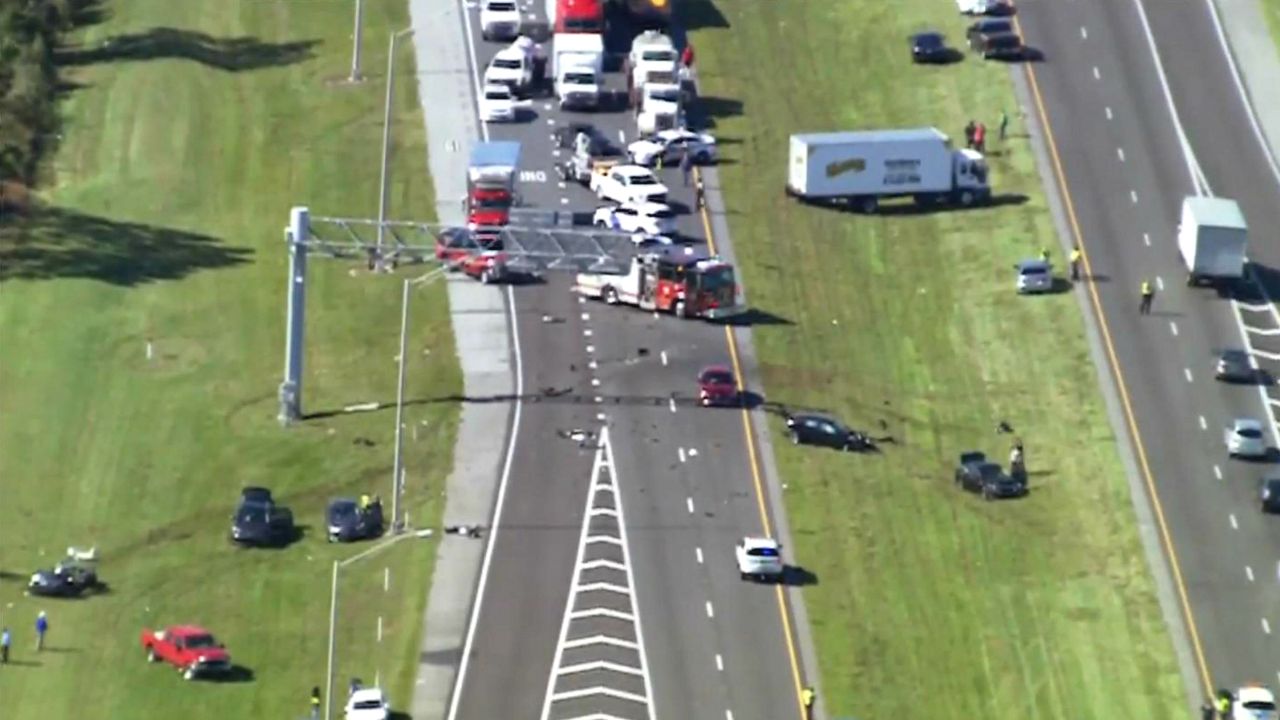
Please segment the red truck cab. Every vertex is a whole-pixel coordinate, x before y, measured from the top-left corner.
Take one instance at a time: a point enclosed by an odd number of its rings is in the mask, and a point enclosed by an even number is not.
[[[467,226],[473,233],[485,233],[496,236],[496,229],[509,224],[510,210],[515,201],[515,191],[520,152],[520,143],[508,141],[480,142],[473,147],[468,167],[466,208]]]
[[[605,28],[604,6],[602,0],[548,0],[548,16],[554,18],[553,33],[602,33]]]
[[[186,680],[206,675],[220,675],[228,673],[232,668],[229,654],[223,645],[208,631],[196,625],[176,625],[157,631],[145,628],[141,634],[141,643],[149,662],[164,662],[176,667]]]

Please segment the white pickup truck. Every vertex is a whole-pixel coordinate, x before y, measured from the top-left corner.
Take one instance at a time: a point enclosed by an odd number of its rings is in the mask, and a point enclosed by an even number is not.
[[[661,184],[650,169],[636,165],[616,165],[604,173],[593,173],[590,183],[590,188],[600,199],[620,203],[666,203],[669,190],[665,185]]]
[[[532,84],[533,72],[533,42],[524,37],[518,39],[509,46],[499,51],[493,58],[484,73],[484,84],[503,84],[511,88],[513,92],[518,93],[526,89]]]
[[[603,92],[602,81],[604,48],[602,37],[597,34],[561,33],[554,36],[553,43],[552,66],[555,89],[561,109],[594,109],[600,105]]]
[[[480,17],[481,33],[484,40],[509,40],[514,39],[518,36],[521,25],[521,16],[516,0],[484,0],[481,6]]]
[[[649,82],[644,85],[641,94],[637,117],[638,130],[642,136],[676,128],[683,125],[683,114],[681,88],[678,84],[673,84]]]

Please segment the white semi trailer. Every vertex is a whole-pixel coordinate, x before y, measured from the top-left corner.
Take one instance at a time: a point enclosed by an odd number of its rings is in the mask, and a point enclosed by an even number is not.
[[[1189,285],[1239,280],[1244,276],[1247,247],[1247,226],[1243,215],[1236,201],[1223,198],[1187,197],[1183,202],[1178,234],[1178,246],[1187,268],[1187,281]]]
[[[923,206],[949,203],[968,206],[989,200],[988,168],[983,154],[971,149],[954,149],[948,137],[936,128],[905,129],[803,134],[791,135],[786,193],[804,201],[835,204],[848,204],[866,213],[876,213],[882,198],[910,197]]]

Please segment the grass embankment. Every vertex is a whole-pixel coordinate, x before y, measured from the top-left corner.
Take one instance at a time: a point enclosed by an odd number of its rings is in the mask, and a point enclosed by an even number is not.
[[[945,0],[903,0],[895,3],[719,0],[689,4],[703,87],[727,161],[720,171],[735,245],[753,305],[790,322],[757,326],[754,336],[771,400],[829,410],[877,434],[881,418],[897,441],[880,456],[859,457],[777,444],[798,561],[816,574],[819,582],[805,591],[820,658],[829,717],[1078,718],[1178,717],[1186,712],[1185,694],[1134,523],[1129,491],[1086,343],[1083,320],[1070,293],[1025,299],[1014,296],[1011,265],[1050,246],[1060,267],[1065,266],[1005,65],[973,58],[949,67],[911,66],[905,37],[931,24],[961,43],[965,23]],[[994,188],[1024,201],[973,211],[867,217],[799,205],[783,196],[788,135],[794,132],[936,125],[958,138],[970,117],[986,122]],[[982,449],[1004,462],[1011,441],[994,430],[1005,419],[1026,442],[1033,491],[1028,499],[988,504],[951,486],[953,466],[961,450]],[[1009,142],[995,141],[998,115],[1006,107],[1015,117]],[[743,57],[770,58],[743,71]]]
[[[84,44],[59,54],[64,79],[80,84],[65,101],[65,139],[52,164],[46,211],[0,226],[0,409],[0,472],[4,518],[0,525],[0,620],[16,630],[14,661],[0,673],[5,718],[299,717],[313,685],[324,685],[331,560],[364,548],[326,545],[321,514],[329,496],[386,491],[391,481],[392,411],[312,419],[288,431],[277,426],[275,394],[282,363],[286,252],[280,235],[292,204],[308,204],[316,214],[372,217],[376,204],[386,43],[374,41],[409,23],[405,3],[374,3],[366,7],[365,84],[344,85],[350,61],[351,3],[244,0],[209,3],[121,0],[106,5],[107,19],[74,38]],[[316,412],[395,397],[400,283],[346,262],[314,259],[310,267],[305,410]],[[413,539],[344,574],[338,678],[382,676],[398,706],[408,703],[434,546]],[[239,684],[191,684],[144,662],[137,638],[141,626],[196,621],[215,631],[254,679]],[[456,407],[426,402],[407,409],[408,508],[418,526],[437,518],[455,432]],[[411,53],[399,57],[392,214],[428,218],[433,205]],[[408,395],[427,399],[461,391],[442,285],[416,291]],[[304,539],[284,551],[237,551],[227,544],[228,520],[241,485],[270,485],[307,529]],[[99,546],[110,594],[77,602],[38,601],[21,596],[27,572],[53,563],[68,544]],[[52,648],[36,656],[30,628],[38,609],[50,611]],[[390,593],[383,593],[384,567],[391,569]],[[375,637],[379,615],[385,624],[381,645]],[[154,340],[154,359],[145,358],[146,339]]]
[[[1260,0],[1264,15],[1267,16],[1270,29],[1278,50],[1280,52],[1280,0]]]

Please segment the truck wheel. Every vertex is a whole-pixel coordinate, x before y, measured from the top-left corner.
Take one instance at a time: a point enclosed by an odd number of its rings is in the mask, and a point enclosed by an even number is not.
[[[964,207],[969,207],[973,205],[975,200],[975,196],[973,192],[968,190],[960,191],[959,198],[959,204]]]
[[[148,648],[146,656],[148,663],[154,663],[158,662],[158,658],[155,652],[154,648]]]
[[[602,229],[608,229],[608,223],[602,220],[595,221],[595,227]]]
[[[195,677],[195,671],[194,667],[188,666],[183,672],[183,680],[193,680]]]
[[[616,289],[610,286],[608,286],[603,289],[602,296],[607,305],[617,305],[619,302],[619,298]]]
[[[863,198],[859,205],[861,212],[868,215],[877,213],[878,207],[878,199],[874,197]]]
[[[482,272],[480,277],[481,283],[486,285],[491,284],[496,281],[496,273],[491,269],[486,268]]]
[[[679,299],[675,302],[674,309],[674,314],[678,317],[684,319],[688,317],[687,308],[686,303],[684,299]]]

